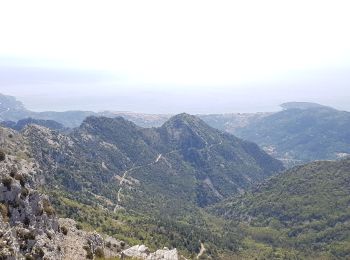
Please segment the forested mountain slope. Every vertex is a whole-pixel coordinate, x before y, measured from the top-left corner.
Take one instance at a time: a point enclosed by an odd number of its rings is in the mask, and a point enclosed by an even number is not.
[[[193,254],[199,253],[200,245],[199,240],[206,241],[209,255],[217,256],[216,250],[233,251],[239,244],[237,228],[223,223],[213,229],[214,221],[200,207],[212,204],[243,190],[283,169],[282,164],[265,153],[256,145],[210,127],[198,118],[185,114],[180,114],[170,119],[160,128],[142,128],[122,118],[88,117],[80,127],[67,134],[60,133],[41,126],[29,125],[22,132],[29,142],[34,156],[43,170],[41,182],[45,191],[51,195],[59,213],[65,216],[74,217],[80,222],[112,235],[118,233],[119,237],[133,243],[145,243],[155,249],[165,245]],[[119,218],[122,222],[131,221],[128,225],[118,223],[114,218]]]
[[[38,160],[50,173],[47,177],[66,188],[76,191],[89,187],[90,191],[107,197],[114,202],[116,198],[114,192],[120,188],[124,189],[123,196],[127,199],[133,200],[133,196],[143,196],[147,194],[146,198],[152,198],[153,190],[157,189],[159,193],[172,199],[175,194],[186,197],[186,201],[202,206],[218,201],[248,187],[253,183],[261,180],[282,169],[281,163],[273,159],[252,143],[243,141],[231,135],[223,133],[208,126],[198,118],[186,114],[182,114],[172,118],[161,127],[146,129],[138,127],[132,123],[121,118],[112,119],[108,118],[89,117],[82,125],[71,134],[66,135],[55,132],[43,127],[31,126],[26,129],[24,133],[31,140],[34,153]]]
[[[321,161],[295,167],[284,173],[278,175],[259,185],[251,192],[227,200],[211,208],[212,212],[231,220],[248,223],[247,232],[252,240],[258,243],[262,243],[272,247],[281,247],[289,250],[296,249],[304,254],[309,254],[327,259],[346,259],[350,257],[350,210],[349,206],[350,200],[350,158],[339,161]]]

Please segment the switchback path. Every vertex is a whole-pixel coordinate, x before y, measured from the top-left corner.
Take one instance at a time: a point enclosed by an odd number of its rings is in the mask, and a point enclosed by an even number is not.
[[[144,165],[135,166],[125,171],[122,176],[120,180],[120,187],[117,194],[117,200],[118,204],[115,206],[114,211],[115,213],[117,209],[118,209],[122,194],[121,193],[123,189],[123,184],[130,173],[138,169],[156,164],[157,163],[162,159],[164,159],[168,164],[168,162],[164,156],[165,155],[171,154],[180,150],[172,150],[163,155],[164,154],[158,154],[154,161],[151,162],[151,163]],[[202,150],[206,149],[210,150],[213,146],[217,145],[221,145],[223,142],[221,139],[219,143],[215,143],[210,145],[205,141],[206,144],[204,148],[200,149]]]
[[[121,193],[123,188],[123,184],[125,181],[127,177],[131,172],[141,168],[153,165],[159,162],[163,157],[163,155],[162,154],[158,154],[154,161],[153,161],[150,163],[149,164],[136,166],[129,169],[124,172],[120,181],[120,187],[117,194],[117,200],[119,204],[121,201]],[[115,213],[118,207],[118,203],[114,209],[114,211]]]

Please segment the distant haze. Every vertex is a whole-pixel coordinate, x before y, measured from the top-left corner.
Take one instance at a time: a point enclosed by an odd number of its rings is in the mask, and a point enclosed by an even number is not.
[[[36,111],[51,110],[113,110],[152,113],[218,113],[272,111],[278,110],[281,103],[292,101],[315,102],[350,111],[350,36],[347,32],[350,21],[348,1],[183,1],[76,1],[63,0],[54,3],[42,0],[35,0],[26,2],[13,0],[0,4],[0,93],[17,96],[29,108]]]

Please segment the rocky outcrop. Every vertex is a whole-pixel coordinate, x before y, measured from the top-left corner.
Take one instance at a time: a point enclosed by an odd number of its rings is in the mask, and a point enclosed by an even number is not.
[[[0,259],[45,259],[59,259],[62,255],[60,247],[60,240],[62,240],[62,234],[58,220],[55,216],[54,210],[50,204],[48,197],[31,188],[30,184],[32,175],[36,173],[36,164],[23,151],[26,149],[12,149],[15,148],[25,147],[25,143],[23,139],[14,132],[8,130],[2,129],[2,149],[6,156],[5,160],[0,162],[0,207],[1,211],[0,218]]]
[[[120,256],[124,243],[121,241],[116,240],[110,237],[104,238],[99,234],[95,232],[88,232],[78,229],[76,224],[74,220],[70,219],[59,219],[59,223],[61,227],[64,231],[65,236],[60,245],[62,249],[62,253],[65,260],[77,260],[92,259],[96,256],[110,258]]]
[[[162,260],[160,259],[169,260],[178,260],[178,253],[176,249],[170,250],[167,248],[162,249],[164,250],[158,250],[154,253],[151,254],[145,259],[150,260]]]
[[[164,250],[157,250],[156,252],[152,253],[150,251],[145,245],[137,245],[123,251],[122,254],[124,256],[148,260],[177,260],[179,259],[178,254],[176,249],[170,250],[167,248],[162,249]]]

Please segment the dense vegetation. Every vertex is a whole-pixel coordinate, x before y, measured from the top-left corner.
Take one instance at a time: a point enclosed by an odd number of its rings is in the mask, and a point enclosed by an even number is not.
[[[219,251],[231,251],[238,248],[239,242],[235,226],[226,226],[226,222],[221,222],[204,214],[199,207],[212,204],[242,190],[282,169],[282,164],[259,149],[257,145],[243,141],[231,135],[223,133],[208,126],[198,118],[183,113],[172,118],[160,128],[143,129],[121,118],[114,119],[90,117],[80,127],[69,134],[61,134],[43,127],[31,125],[24,130],[24,134],[30,142],[33,155],[42,168],[46,184],[43,188],[55,198],[54,204],[61,215],[71,217],[86,225],[106,233],[120,236],[128,241],[142,243],[156,247],[163,246],[176,247],[190,255],[198,253],[201,239],[206,242],[208,254],[217,255]]]
[[[34,155],[43,168],[47,172],[46,177],[52,185],[59,185],[65,190],[75,192],[88,191],[111,200],[113,206],[117,198],[117,192],[122,188],[124,206],[146,210],[152,208],[152,212],[165,208],[168,213],[169,205],[177,205],[181,208],[192,208],[193,204],[201,206],[210,204],[248,187],[253,183],[261,180],[282,169],[281,163],[267,155],[254,144],[242,140],[209,127],[201,120],[189,115],[180,115],[171,119],[161,127],[149,129],[140,128],[132,123],[121,118],[114,119],[90,117],[82,125],[71,134],[65,135],[54,132],[47,129],[33,126],[28,128],[25,132],[32,144]],[[164,205],[164,200],[169,203]]]
[[[229,219],[245,223],[244,228],[248,240],[272,248],[283,248],[290,252],[294,250],[296,255],[306,255],[328,259],[333,258],[345,259],[350,257],[350,211],[349,207],[350,201],[350,159],[334,162],[327,161],[310,163],[304,166],[298,166],[263,183],[251,192],[233,198],[219,204],[212,208],[212,212]]]
[[[200,210],[187,214],[187,218],[181,220],[162,215],[140,214],[131,210],[120,210],[116,212],[106,210],[98,203],[87,204],[82,202],[73,195],[55,191],[44,190],[51,198],[58,215],[75,219],[78,223],[78,227],[87,230],[95,230],[103,234],[107,234],[125,242],[130,245],[145,244],[152,250],[156,250],[165,246],[169,248],[176,248],[184,255],[192,259],[199,253],[201,240],[205,244],[206,250],[206,255],[213,257],[217,259],[221,254],[232,255],[239,249],[241,242],[241,233],[236,225],[231,225],[227,222],[206,213]]]

